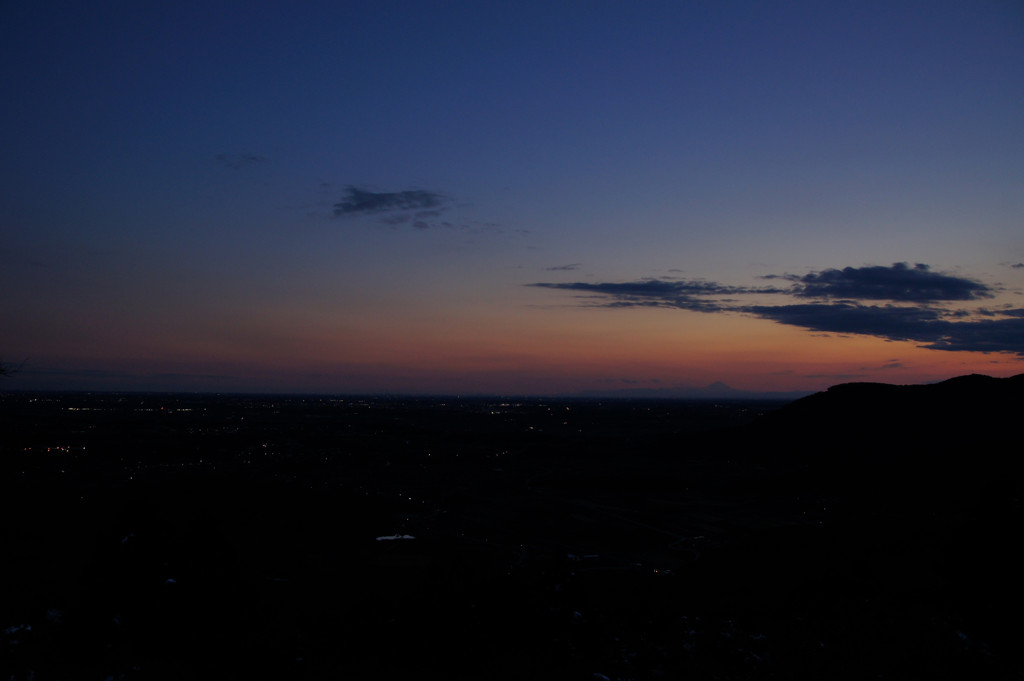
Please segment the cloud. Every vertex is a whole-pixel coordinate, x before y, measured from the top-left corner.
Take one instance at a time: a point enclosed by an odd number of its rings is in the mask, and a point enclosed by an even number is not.
[[[587,283],[583,282],[561,283],[538,282],[527,285],[534,287],[574,291],[609,300],[598,305],[602,307],[664,307],[711,312],[724,310],[722,302],[711,298],[756,293],[779,293],[780,289],[770,288],[754,289],[721,285],[715,282],[650,279],[640,281],[617,283]]]
[[[445,213],[451,209],[457,208],[450,197],[438,192],[419,189],[413,189],[391,192],[375,192],[352,185],[348,185],[341,200],[333,205],[333,217],[345,219],[372,217],[376,222],[394,227],[405,225],[416,230],[432,230],[439,229],[452,230],[466,234],[488,233],[495,234],[502,232],[496,223],[472,220],[446,219]]]
[[[929,308],[890,306],[864,306],[852,303],[812,303],[772,306],[749,306],[741,309],[745,312],[784,324],[798,326],[815,331],[844,334],[858,334],[878,336],[896,340],[937,340],[939,336],[932,326],[941,320],[942,312]]]
[[[771,275],[766,278],[783,278],[794,282],[792,294],[804,298],[824,298],[862,300],[885,300],[907,302],[952,301],[973,300],[992,297],[992,289],[984,284],[970,279],[932,272],[927,264],[916,264],[912,267],[905,263],[896,263],[891,266],[846,267],[841,270],[829,269],[801,276],[791,275]]]
[[[1024,308],[962,310],[943,307],[941,303],[992,298],[992,287],[970,279],[932,272],[928,265],[897,263],[891,266],[829,269],[803,276],[773,274],[763,278],[793,281],[789,288],[732,286],[715,282],[656,279],[622,282],[531,283],[526,286],[575,292],[590,306],[610,308],[643,307],[673,308],[706,313],[737,312],[821,333],[866,335],[889,340],[913,342],[930,349],[953,351],[1004,352],[1024,356]],[[797,299],[816,298],[811,302],[769,305],[750,304],[749,297],[762,294],[786,295]],[[863,304],[859,300],[881,300],[887,304]]]
[[[577,270],[581,265],[578,263],[572,263],[570,264],[547,267],[545,271],[570,271]]]
[[[1024,355],[1024,318],[988,319],[969,321],[948,321],[951,315],[942,310],[928,307],[886,306],[865,306],[852,303],[819,303],[773,306],[748,306],[743,311],[766,319],[815,331],[832,333],[868,335],[895,341],[908,341],[920,343],[926,348],[953,351],[1007,352]]]
[[[946,323],[946,327],[941,337],[935,341],[924,346],[932,349],[952,351],[1011,352],[1024,357],[1024,318],[1012,318],[996,320],[980,320],[972,322]]]
[[[721,309],[720,305],[699,298],[715,297],[762,293],[783,293],[780,289],[768,287],[756,289],[722,285],[713,282],[663,280],[652,279],[636,282],[590,284],[583,282],[574,282],[562,284],[543,282],[525,285],[545,289],[556,289],[564,291],[574,291],[612,298],[609,307],[650,306],[680,307],[686,309],[704,308],[713,309]]]
[[[1018,263],[1011,265],[1011,268],[1018,269],[1024,269],[1024,263]]]
[[[421,212],[421,218],[427,215],[435,216],[439,214],[437,210],[446,203],[446,198],[441,194],[425,190],[407,190],[396,192],[375,192],[362,189],[350,185],[346,189],[343,199],[334,205],[333,213],[337,217],[346,217],[385,213],[410,213]]]

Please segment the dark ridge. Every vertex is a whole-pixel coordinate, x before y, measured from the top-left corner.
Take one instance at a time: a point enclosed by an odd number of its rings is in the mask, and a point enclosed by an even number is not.
[[[978,499],[998,488],[997,497],[1019,500],[1018,482],[1024,470],[1019,449],[1019,410],[1024,401],[1024,374],[1008,378],[996,378],[975,374],[926,385],[896,385],[876,383],[851,383],[838,385],[765,414],[744,433],[743,451],[755,460],[793,474],[787,479],[853,500],[860,494],[869,494],[885,505],[902,507],[948,503],[952,500]]]
[[[776,435],[787,434],[795,443],[823,448],[849,449],[871,443],[874,448],[890,448],[895,444],[918,446],[931,445],[946,449],[956,446],[1004,441],[1012,436],[1020,408],[1024,401],[1024,374],[1003,378],[973,374],[953,378],[935,384],[899,385],[876,383],[846,383],[798,400],[764,417],[756,428],[759,432]]]
[[[961,635],[968,629],[985,637],[992,649],[1011,650],[1024,632],[1019,624],[1006,625],[1022,608],[1019,576],[1024,568],[1019,553],[1012,547],[1024,524],[1021,507],[1023,471],[1020,443],[1020,416],[1024,398],[1024,374],[1003,378],[971,374],[928,385],[840,384],[766,414],[744,432],[738,457],[748,467],[762,471],[760,499],[790,499],[822,513],[822,532],[800,550],[786,550],[835,571],[844,565],[861,585],[872,582],[883,590],[857,596],[863,604],[878,599],[882,591],[914,603],[909,610],[957,623]],[[735,542],[733,552],[721,554],[703,566],[711,573],[724,574],[741,560],[763,561],[781,548],[777,532],[751,533]],[[835,584],[817,587],[831,598],[852,593]],[[948,678],[971,678],[976,672],[948,669]],[[994,674],[989,678],[1013,678],[1020,668]],[[786,561],[785,570],[795,569],[796,561]]]

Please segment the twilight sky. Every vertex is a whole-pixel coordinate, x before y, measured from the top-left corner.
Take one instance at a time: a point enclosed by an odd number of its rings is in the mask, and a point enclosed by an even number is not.
[[[749,390],[814,390],[849,380],[919,383],[974,372],[1006,377],[1024,370],[1024,5],[1006,0],[837,2],[58,2],[11,3],[0,22],[0,221],[1,359],[24,367],[0,388],[371,393],[546,393],[705,385],[718,380]]]

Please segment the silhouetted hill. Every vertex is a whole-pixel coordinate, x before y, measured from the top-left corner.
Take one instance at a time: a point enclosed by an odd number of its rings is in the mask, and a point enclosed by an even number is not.
[[[991,486],[1018,480],[1023,469],[1019,446],[1019,417],[1024,398],[1024,374],[1001,379],[975,374],[926,385],[896,385],[876,383],[848,383],[805,397],[759,419],[749,430],[744,449],[754,457],[768,456],[774,464],[803,466],[806,484],[851,493],[856,487],[893,500],[954,498],[981,494]],[[1009,489],[999,494],[1017,494]]]
[[[1019,624],[1004,625],[1022,609],[1020,579],[1024,566],[1014,544],[1022,529],[1020,415],[1024,399],[1024,374],[1002,379],[974,374],[926,385],[846,383],[796,401],[762,417],[745,432],[743,460],[763,472],[761,499],[789,499],[822,513],[825,532],[792,554],[809,560],[831,555],[830,570],[844,564],[875,593],[863,601],[894,593],[916,613],[956,623],[958,635],[984,638],[994,649],[1011,650],[1024,632]],[[727,570],[739,558],[750,560],[769,534],[737,543],[735,555],[716,558],[705,566],[711,573]],[[949,678],[969,678],[975,675],[949,670]],[[833,598],[842,590],[832,586],[828,590]],[[894,605],[890,617],[900,609]]]
[[[766,415],[757,428],[762,432],[788,436],[790,444],[847,450],[853,447],[870,446],[872,451],[900,446],[918,450],[927,446],[948,450],[953,447],[976,447],[1007,442],[1012,438],[1024,398],[1024,373],[1007,379],[974,374],[953,378],[936,384],[914,385],[897,385],[877,383],[846,383],[798,400],[773,413]]]

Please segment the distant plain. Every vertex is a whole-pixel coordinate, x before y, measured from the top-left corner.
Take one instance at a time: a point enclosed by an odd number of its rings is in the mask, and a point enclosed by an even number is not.
[[[851,467],[850,450],[820,442],[823,419],[777,401],[570,400],[528,398],[396,398],[12,393],[0,395],[4,583],[0,607],[0,659],[9,678],[246,678],[269,669],[283,678],[336,678],[341,675],[417,678],[882,678],[1012,678],[1022,670],[1013,653],[1013,629],[995,623],[1021,600],[1007,592],[1018,564],[1007,540],[1020,527],[1019,484],[1014,478],[959,468],[957,489],[939,489],[954,478],[940,466],[923,478],[901,464],[880,473],[879,461],[896,453],[881,446]],[[980,455],[966,463],[985,467],[1002,459]],[[852,448],[872,426],[844,438]],[[927,478],[933,488],[918,489],[907,480]]]

